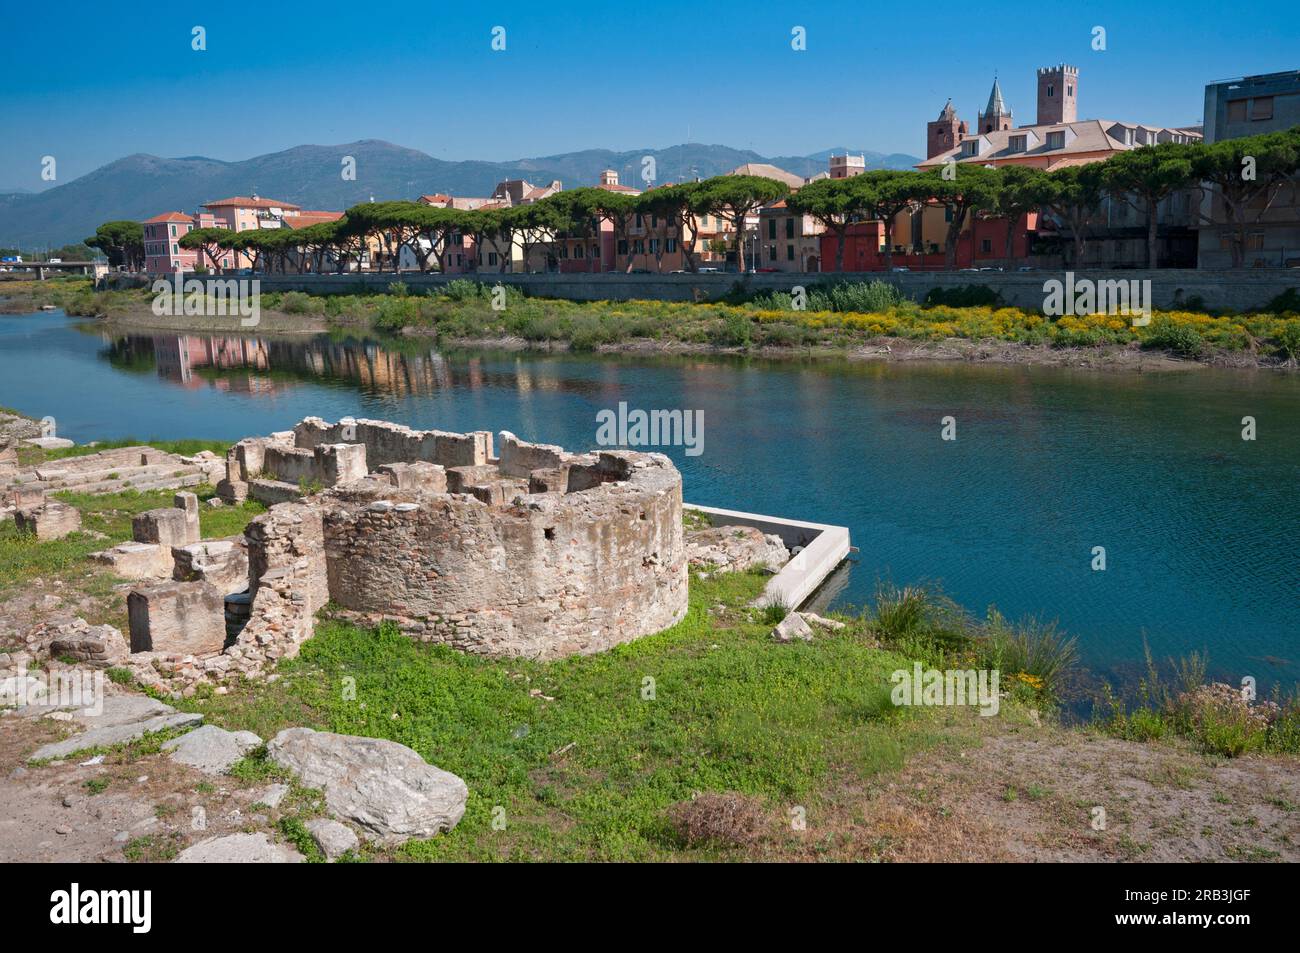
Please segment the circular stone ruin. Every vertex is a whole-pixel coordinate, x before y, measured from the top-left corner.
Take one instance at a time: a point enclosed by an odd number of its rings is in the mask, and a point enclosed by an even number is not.
[[[415,430],[404,451],[392,433],[366,432],[354,438],[390,461],[372,467],[369,477],[337,485],[320,496],[329,600],[359,622],[392,619],[411,636],[479,654],[549,658],[598,651],[662,630],[683,619],[687,609],[687,565],[683,538],[681,474],[663,454],[622,452],[575,455],[556,447],[523,443],[507,432],[500,433],[500,458],[491,457],[489,434],[485,461],[443,467],[418,449],[436,445]],[[332,428],[319,439],[338,439]]]

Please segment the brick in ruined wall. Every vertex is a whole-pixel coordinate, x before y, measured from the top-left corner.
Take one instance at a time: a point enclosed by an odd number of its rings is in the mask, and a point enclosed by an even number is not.
[[[233,469],[228,462],[227,480],[247,482],[262,473],[265,450],[269,441],[265,438],[247,438],[236,443],[228,454],[228,461],[232,459],[229,454],[233,454]]]
[[[294,484],[312,482],[318,479],[315,451],[286,447],[269,446],[265,450],[262,466],[262,478]]]
[[[132,653],[153,651],[196,655],[220,652],[225,642],[224,604],[222,594],[207,582],[171,582],[160,585],[132,590],[127,599]]]
[[[250,589],[255,595],[264,575],[282,569],[292,575],[296,588],[304,594],[311,613],[320,609],[328,599],[321,507],[315,505],[289,502],[275,505],[266,513],[255,518],[245,530],[248,547]]]
[[[469,493],[469,487],[490,481],[500,476],[497,467],[485,464],[476,466],[460,466],[447,468],[445,472],[446,476],[447,492],[454,493]]]
[[[499,434],[500,469],[503,474],[510,477],[527,478],[531,471],[538,469],[549,469],[561,466],[570,455],[559,446],[530,443],[519,440],[512,432],[502,430]]]
[[[400,490],[422,491],[432,493],[440,493],[447,492],[447,475],[444,467],[423,461],[417,461],[412,463],[392,463],[380,465],[377,469],[377,473],[391,482],[394,487]]]

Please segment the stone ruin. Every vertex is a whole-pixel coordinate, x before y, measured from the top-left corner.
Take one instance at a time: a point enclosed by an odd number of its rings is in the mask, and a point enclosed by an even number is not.
[[[575,454],[556,446],[528,443],[503,430],[494,443],[491,432],[451,433],[367,420],[334,423],[308,417],[292,430],[232,445],[218,491],[225,500],[260,499],[271,507],[246,527],[247,581],[195,539],[172,548],[173,581],[136,590],[129,597],[132,654],[127,663],[145,683],[191,690],[194,683],[238,673],[255,676],[271,661],[292,656],[312,633],[315,614],[328,603],[336,615],[366,626],[390,620],[411,637],[477,654],[547,659],[599,651],[669,627],[687,611],[687,563],[682,524],[682,476],[663,454],[620,451]],[[155,521],[160,538],[173,520]]]

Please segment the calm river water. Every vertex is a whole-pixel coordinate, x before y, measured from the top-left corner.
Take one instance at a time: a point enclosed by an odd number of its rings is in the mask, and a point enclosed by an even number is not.
[[[684,474],[687,501],[847,525],[861,553],[828,594],[835,606],[866,604],[879,581],[936,583],[976,614],[993,604],[1006,616],[1054,619],[1079,639],[1083,661],[1099,672],[1131,677],[1146,638],[1158,658],[1207,650],[1216,673],[1291,686],[1300,676],[1300,375],[1195,369],[1161,374],[1105,373],[1029,367],[692,359],[662,359],[439,353],[422,344],[315,338],[286,341],[244,336],[109,335],[56,313],[0,317],[0,404],[57,420],[60,434],[80,442],[111,437],[234,439],[288,428],[305,415],[382,417],[422,428],[510,430],[524,438],[584,449],[596,445],[596,412],[617,407],[703,411],[703,454],[664,447]],[[1242,440],[1242,416],[1257,420],[1258,440]],[[956,418],[956,441],[940,439],[944,416]],[[1106,547],[1106,570],[1091,569],[1096,546]]]

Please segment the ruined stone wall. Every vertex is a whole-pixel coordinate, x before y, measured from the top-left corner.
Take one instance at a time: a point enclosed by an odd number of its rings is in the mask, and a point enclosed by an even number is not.
[[[447,467],[485,465],[492,457],[492,434],[486,430],[464,434],[433,430],[418,430],[385,421],[358,419],[329,424],[319,418],[308,417],[294,428],[294,445],[305,450],[327,443],[357,443],[365,446],[367,464],[372,470],[382,464],[424,461]]]
[[[367,480],[327,495],[323,524],[330,597],[341,607],[372,616],[397,619],[405,631],[422,640],[445,643],[471,653],[548,658],[599,651],[670,626],[684,617],[687,605],[687,581],[681,519],[681,476],[667,459],[657,454],[601,453],[589,466],[604,478],[579,493],[518,494],[504,506],[494,506],[470,495],[405,493],[388,484]]]

